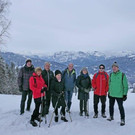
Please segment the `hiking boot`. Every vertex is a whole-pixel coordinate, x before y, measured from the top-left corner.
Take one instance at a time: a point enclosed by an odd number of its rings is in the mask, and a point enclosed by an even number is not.
[[[125,125],[125,121],[126,120],[122,119],[121,120],[120,126],[124,126]]]
[[[30,108],[27,108],[26,111],[30,111]]]
[[[111,116],[106,120],[110,121],[114,120],[113,116]]]
[[[106,118],[107,117],[104,112],[102,115],[103,118]]]
[[[95,113],[93,117],[94,118],[98,118],[98,114]]]
[[[85,116],[89,117],[89,116],[88,112],[85,112]]]
[[[20,112],[20,115],[23,115],[24,113],[25,112]]]
[[[58,116],[55,116],[55,122],[58,122]]]
[[[43,120],[41,118],[37,117],[35,120],[39,121],[37,122],[42,122]]]
[[[82,116],[83,116],[83,112],[80,112],[79,115]]]
[[[61,120],[65,122],[69,122],[68,121],[65,117],[61,117]]]
[[[33,127],[37,127],[38,126],[36,122],[32,120],[31,119],[30,123]]]

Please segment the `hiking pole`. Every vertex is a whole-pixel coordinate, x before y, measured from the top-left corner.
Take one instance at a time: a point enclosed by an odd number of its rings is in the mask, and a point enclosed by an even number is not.
[[[69,113],[69,117],[72,123],[72,119],[70,110],[66,112]],[[65,101],[67,107],[68,107],[68,103]]]
[[[40,119],[39,123],[39,127],[41,127],[41,121],[42,123],[41,119],[43,110],[43,93],[41,93],[41,108],[40,115],[39,119]]]
[[[89,113],[89,100],[88,98],[87,105],[88,115],[91,115]],[[88,116],[88,117],[89,117],[90,116]]]
[[[45,113],[45,124],[47,124],[47,118]],[[46,107],[46,91],[45,93],[45,109]]]
[[[69,117],[72,123],[72,121],[71,112],[69,110],[68,114],[69,112]]]
[[[89,98],[87,101],[87,93],[85,93],[85,101],[84,102],[86,103],[86,107],[85,107],[86,109],[85,112],[86,110],[85,114],[88,119],[89,117],[89,105],[88,107]],[[89,93],[88,92],[88,94],[89,94]]]
[[[55,107],[53,112],[49,123],[48,128],[51,126],[52,120],[54,116],[54,114],[58,104],[60,98],[63,93],[61,93],[58,97]]]

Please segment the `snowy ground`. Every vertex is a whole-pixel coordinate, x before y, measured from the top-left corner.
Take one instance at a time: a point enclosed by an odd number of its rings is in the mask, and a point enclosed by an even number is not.
[[[128,100],[124,103],[126,114],[126,125],[122,127],[120,127],[119,122],[120,122],[119,113],[117,107],[117,105],[115,105],[115,120],[112,122],[110,122],[100,116],[99,117],[98,119],[93,119],[93,92],[91,92],[91,98],[89,101],[90,105],[89,109],[90,111],[90,115],[89,119],[82,117],[79,116],[79,103],[77,99],[78,98],[74,96],[73,101],[72,112],[72,116],[73,122],[71,122],[67,113],[67,118],[69,121],[68,123],[65,123],[60,120],[58,123],[52,122],[52,125],[49,129],[47,124],[46,126],[43,121],[40,128],[38,127],[32,127],[29,123],[30,117],[34,108],[34,103],[32,103],[32,107],[31,112],[25,112],[25,114],[21,116],[19,114],[20,96],[6,95],[0,95],[0,135],[48,135],[89,135],[87,134],[94,135],[134,135],[135,133],[135,94],[131,94],[130,91],[128,95]],[[50,113],[48,117],[48,122],[50,119],[50,117],[53,111],[52,107]],[[107,116],[109,116],[108,113],[108,99],[107,102]]]

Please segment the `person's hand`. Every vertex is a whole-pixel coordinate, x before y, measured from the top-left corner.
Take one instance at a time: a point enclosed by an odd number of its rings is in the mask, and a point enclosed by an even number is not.
[[[82,86],[80,90],[83,94],[84,92],[84,88]]]
[[[127,99],[127,95],[123,95],[123,101],[126,101]]]
[[[41,90],[41,93],[45,93],[43,92],[47,91],[47,87],[43,87]]]
[[[108,97],[110,100],[111,97],[108,93]]]

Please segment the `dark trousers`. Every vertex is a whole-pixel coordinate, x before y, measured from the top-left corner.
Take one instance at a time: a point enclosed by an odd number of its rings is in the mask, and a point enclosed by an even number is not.
[[[32,100],[32,91],[28,90],[29,91],[23,91],[22,94],[21,103],[20,108],[20,112],[23,113],[24,113],[25,106],[25,102],[28,95],[27,106],[27,108],[25,109],[30,110],[30,108]]]
[[[81,114],[83,111],[85,112],[89,111],[87,109],[87,101],[89,100],[80,100],[80,110]]]
[[[62,107],[60,113],[61,111],[61,115],[65,116],[65,107]],[[56,116],[58,116],[58,108],[56,108],[55,113]]]
[[[44,115],[49,113],[50,104],[50,100],[48,100],[44,98],[43,105],[43,110],[42,114],[44,117]]]
[[[36,98],[38,99],[34,99],[35,107],[35,108],[31,117],[32,122],[33,121],[37,118],[38,118],[39,114],[39,110],[41,103],[41,98]]]
[[[112,116],[114,116],[114,108],[115,100],[116,100],[118,105],[121,117],[121,119],[125,119],[125,113],[123,105],[123,98],[118,98],[110,97],[109,102],[109,106],[110,116],[114,117]]]
[[[101,112],[102,114],[105,113],[106,103],[106,96],[102,96],[94,95],[94,110],[95,114],[98,114],[98,108],[99,98],[101,100],[102,108]]]

